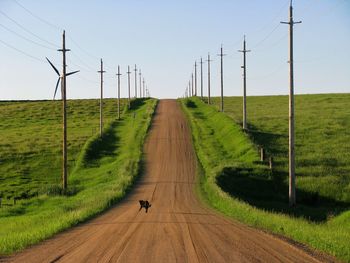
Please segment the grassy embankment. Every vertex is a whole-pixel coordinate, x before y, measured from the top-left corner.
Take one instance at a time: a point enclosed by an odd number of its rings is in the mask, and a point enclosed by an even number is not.
[[[348,109],[344,106],[349,97],[344,95],[336,97],[345,99],[339,101],[324,94],[324,98],[303,96],[296,99],[307,101],[307,105],[297,108],[297,120],[303,124],[304,133],[297,128],[297,139],[305,138],[303,143],[297,142],[297,153],[305,153],[304,158],[310,158],[329,171],[328,175],[334,182],[338,181],[338,191],[334,190],[335,186],[330,184],[330,189],[327,195],[316,189],[323,189],[328,185],[323,183],[322,175],[313,173],[308,167],[303,167],[303,171],[309,171],[305,176],[307,184],[302,181],[301,169],[297,169],[298,182],[297,186],[298,206],[292,210],[288,206],[288,191],[286,177],[286,163],[282,163],[287,157],[286,148],[278,147],[277,140],[285,141],[285,125],[288,130],[288,119],[281,114],[287,110],[282,107],[287,97],[278,97],[268,98],[266,103],[264,97],[258,98],[254,109],[258,111],[255,116],[260,116],[260,123],[273,127],[274,131],[280,128],[281,134],[272,140],[267,131],[262,128],[267,126],[259,126],[257,121],[249,122],[251,131],[247,134],[243,132],[240,125],[232,121],[229,110],[230,105],[241,108],[237,100],[226,99],[226,114],[220,113],[215,107],[206,105],[198,99],[182,100],[183,107],[190,121],[197,155],[205,174],[201,179],[201,186],[205,197],[211,205],[228,215],[250,225],[286,236],[315,248],[326,252],[346,261],[350,261],[350,218],[349,203],[346,193],[349,186],[346,157],[348,153],[349,119]],[[337,145],[338,150],[328,154],[337,160],[339,166],[328,167],[315,157],[306,150],[309,146],[303,145],[312,140],[319,144],[316,150],[322,152],[326,157],[329,149],[321,146]],[[275,167],[272,172],[267,168],[266,164],[260,163],[256,143],[264,146],[275,159]],[[330,141],[325,143],[317,132],[323,134],[322,128],[325,122],[330,123],[325,128],[326,132],[334,134]],[[311,116],[315,111],[311,110],[313,105],[313,99],[324,111],[316,110],[319,114],[318,118]],[[249,97],[250,105],[249,120],[253,119],[254,104]],[[331,125],[331,116],[338,125]],[[328,106],[319,104],[323,98]],[[335,109],[330,105],[330,101],[336,104]],[[297,160],[297,165],[303,157],[299,156]],[[303,151],[299,149],[301,144],[305,147]],[[323,170],[314,168],[313,172]],[[239,122],[240,118],[236,117],[235,121]],[[312,180],[312,176],[319,180]],[[315,152],[315,148],[309,150]],[[266,124],[267,120],[272,123]],[[337,178],[340,174],[341,180]]]
[[[101,212],[122,198],[134,181],[141,169],[142,147],[156,104],[154,99],[142,100],[138,99],[132,103],[131,109],[127,111],[125,100],[121,120],[116,120],[116,100],[107,100],[105,104],[105,121],[104,136],[100,139],[98,133],[98,100],[77,100],[68,102],[68,128],[69,176],[68,181],[69,189],[66,195],[60,195],[61,161],[61,148],[60,138],[61,131],[60,102],[0,102],[1,114],[5,117],[0,129],[1,141],[0,190],[3,196],[3,205],[0,209],[0,254],[7,254],[21,249],[51,236],[56,233],[81,222]],[[12,205],[14,196],[18,199],[16,205]]]

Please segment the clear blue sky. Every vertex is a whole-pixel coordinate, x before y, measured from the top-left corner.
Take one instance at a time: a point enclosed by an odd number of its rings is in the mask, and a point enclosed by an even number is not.
[[[280,24],[280,21],[288,21],[288,0],[202,0],[198,1],[122,0],[113,1],[71,0],[50,1],[46,0],[0,0],[0,100],[9,99],[48,99],[52,97],[57,77],[45,60],[45,56],[49,57],[57,66],[61,68],[61,54],[55,49],[61,45],[62,28],[66,30],[67,38],[67,45],[72,51],[68,53],[68,70],[82,70],[77,74],[67,78],[67,98],[97,98],[99,94],[99,58],[103,58],[106,66],[105,85],[106,97],[116,97],[116,77],[117,65],[120,64],[122,72],[122,95],[126,96],[126,74],[127,66],[136,64],[141,68],[152,96],[162,98],[175,98],[183,95],[193,68],[194,61],[207,56],[209,51],[212,56],[212,92],[214,96],[219,94],[219,51],[221,42],[227,55],[224,59],[224,75],[225,95],[242,95],[241,53],[236,52],[241,49],[243,36],[246,33],[247,48],[252,50],[247,56],[248,95],[288,94],[288,26]],[[294,0],[294,20],[302,20],[302,24],[295,25],[295,93],[325,93],[350,92],[350,0]],[[205,74],[204,88],[206,93],[206,64],[204,64]]]

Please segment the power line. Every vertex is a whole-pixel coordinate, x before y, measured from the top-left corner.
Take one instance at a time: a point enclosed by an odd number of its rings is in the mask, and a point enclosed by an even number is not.
[[[264,38],[254,45],[253,44],[253,48],[255,48],[260,45],[268,39],[280,26],[280,24],[277,24]]]
[[[23,30],[35,37],[48,44],[56,48],[60,48],[57,45],[44,39],[36,34],[32,32],[23,26],[15,20],[10,17],[6,14],[0,10],[0,13],[8,19],[10,20]]]
[[[42,22],[48,25],[53,28],[60,30],[62,30],[61,28],[51,23],[39,16],[35,14],[27,8],[20,4],[18,1],[14,0],[14,2],[32,16]],[[41,40],[47,43],[56,48],[59,48],[56,45],[42,38],[29,30],[7,15],[1,11],[0,10],[1,14],[2,14],[18,26],[23,30]],[[77,48],[95,60],[96,59],[100,59],[88,52],[79,45],[70,35],[67,36]],[[49,49],[53,49],[41,44],[24,37],[17,33],[7,28],[5,28],[9,31],[28,41],[41,46]],[[72,55],[89,69],[89,71],[94,71],[94,69],[87,63],[74,53]],[[77,63],[73,63],[73,64],[78,65]]]
[[[320,20],[321,18],[324,19],[324,17],[328,16],[333,14],[335,10],[337,10],[338,7],[346,3],[348,3],[348,1],[344,0],[342,1],[340,1],[333,6],[329,9],[328,9],[317,15],[317,16]],[[311,20],[313,21],[308,22],[308,24],[312,24],[318,22],[317,19],[315,20]],[[310,8],[309,8],[305,11],[309,11]],[[310,6],[313,7],[314,7],[314,5]]]
[[[1,27],[15,35],[29,42],[41,47],[51,50],[57,50],[55,49],[37,42],[30,39],[20,34],[5,26],[1,24],[0,23],[0,27]],[[81,65],[72,61],[73,60],[69,60],[71,64],[75,65],[82,68],[87,71],[94,71],[92,68],[75,54],[72,53],[73,56],[81,62],[84,66]],[[13,49],[32,58],[34,58],[38,60],[41,60],[33,56],[23,51],[8,44],[3,42],[4,44]]]
[[[235,47],[239,44],[240,44],[243,38],[244,37],[240,37],[239,40],[236,41],[230,44],[226,44],[225,42],[225,46],[231,47]]]
[[[77,55],[73,52],[70,53],[74,56],[72,57],[74,57],[82,63],[88,70],[88,71],[95,72],[95,70],[87,63],[83,60]]]
[[[282,40],[286,39],[289,34],[288,33],[284,33],[286,34],[283,34],[281,38],[278,39],[278,40],[271,44],[267,47],[259,48],[255,50],[259,52],[262,51],[269,50],[274,47],[275,47],[279,44],[280,44]]]
[[[94,84],[94,86],[99,83],[98,81],[94,81],[86,78],[81,75],[78,75],[77,77],[82,79],[83,80],[92,83],[90,84]]]
[[[45,24],[53,28],[61,31],[63,29],[56,25],[41,17],[34,13],[30,10],[15,0],[12,1],[14,2],[29,14],[33,17]],[[96,59],[100,59],[88,52],[79,45],[71,36],[67,35],[67,36],[72,42],[76,47],[89,56],[95,60]],[[89,71],[95,71],[91,66],[75,54],[72,53],[72,55],[88,68],[91,70]]]
[[[278,20],[280,15],[285,9],[288,5],[290,0],[287,0],[272,19],[264,25],[259,29],[249,33],[252,34],[256,34],[265,30],[265,28],[267,28],[270,24],[271,23],[275,21],[276,20]]]
[[[42,63],[43,63],[47,64],[46,63],[44,60],[37,57],[31,55],[26,52],[15,47],[7,43],[0,39],[0,42],[6,46],[26,56],[38,61]]]
[[[51,27],[56,29],[60,31],[64,30],[63,29],[51,23],[39,16],[35,14],[21,4],[17,1],[15,0],[11,0],[23,9],[28,13],[35,18]]]
[[[252,32],[255,34],[256,34],[265,30],[270,24],[272,22],[278,19],[280,14],[284,11],[286,6],[288,5],[289,1],[290,0],[287,0],[279,10],[276,14],[273,19],[269,20],[269,22],[265,24],[265,25],[254,31]],[[225,46],[231,47],[235,47],[242,42],[243,38],[244,37],[240,37],[238,40],[230,44],[226,44],[225,42]],[[261,42],[263,42],[269,37],[264,37],[264,38]],[[269,36],[272,33],[268,33]],[[255,47],[258,45],[254,46]],[[260,41],[258,42],[260,43]]]
[[[86,67],[81,65],[81,64],[76,63],[70,59],[67,59],[68,63],[69,63],[78,67],[84,70],[84,71],[91,72],[93,72],[88,68]]]
[[[68,35],[68,37],[76,47],[82,51],[84,53],[90,57],[94,60],[97,60],[101,58],[97,58],[99,57],[93,55],[89,52],[84,49],[75,41],[74,40],[71,36]]]
[[[45,45],[43,45],[30,39],[25,37],[18,33],[5,26],[1,24],[0,25],[0,26],[9,32],[10,32],[15,35],[25,40],[34,44],[51,50],[55,50],[56,52],[56,49],[49,47]]]

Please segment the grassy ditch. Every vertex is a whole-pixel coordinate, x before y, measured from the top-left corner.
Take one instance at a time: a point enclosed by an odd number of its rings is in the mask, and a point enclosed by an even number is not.
[[[288,193],[284,175],[277,172],[271,172],[265,164],[260,162],[257,149],[249,134],[244,133],[239,125],[232,121],[230,117],[205,104],[197,98],[181,100],[183,109],[189,120],[191,127],[198,159],[202,166],[204,176],[200,177],[202,191],[206,200],[210,205],[229,216],[252,226],[273,232],[293,239],[346,261],[350,261],[350,211],[346,209],[348,205],[326,195],[318,194],[319,206],[314,205],[314,192],[298,187],[297,192],[301,198],[297,207],[293,209],[289,209],[287,198]],[[328,214],[330,210],[329,206],[335,203],[343,209],[336,214]]]
[[[71,172],[68,179],[69,189],[63,196],[59,185],[53,184],[43,193],[39,193],[34,197],[18,200],[16,205],[7,205],[0,207],[0,254],[5,255],[22,249],[30,245],[41,241],[57,233],[92,217],[103,211],[122,198],[133,184],[141,169],[140,164],[142,156],[142,147],[157,103],[155,99],[134,100],[130,110],[125,109],[120,120],[112,120],[104,127],[104,136],[101,138],[96,134],[87,140],[80,153],[76,154],[75,166],[71,167]]]

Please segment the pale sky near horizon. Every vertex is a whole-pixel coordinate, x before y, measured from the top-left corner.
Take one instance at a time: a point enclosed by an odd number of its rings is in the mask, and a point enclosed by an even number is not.
[[[88,0],[62,1],[44,0],[0,0],[0,100],[19,99],[52,99],[57,78],[56,74],[45,60],[46,55],[61,70],[61,53],[56,51],[61,45],[62,29],[66,30],[67,37],[66,44],[72,51],[67,53],[68,70],[82,70],[80,72],[67,78],[67,98],[99,98],[99,59],[103,58],[105,65],[105,97],[116,97],[116,76],[118,63],[121,67],[122,75],[122,96],[127,97],[127,66],[137,64],[141,69],[152,96],[160,98],[176,98],[182,96],[190,78],[195,60],[206,59],[209,51],[213,60],[211,84],[213,96],[218,96],[220,86],[218,54],[222,43],[225,55],[224,60],[224,96],[242,96],[242,54],[236,51],[242,48],[243,34],[247,39],[247,48],[252,50],[247,56],[247,95],[267,95],[288,94],[288,26],[279,23],[288,20],[288,12],[289,0],[200,0],[193,1],[127,0],[105,1]],[[294,27],[295,92],[300,94],[309,93],[350,93],[350,0],[294,0],[294,20],[303,22]],[[204,93],[207,94],[207,64],[203,63]],[[132,75],[132,95],[134,95],[134,80]]]

